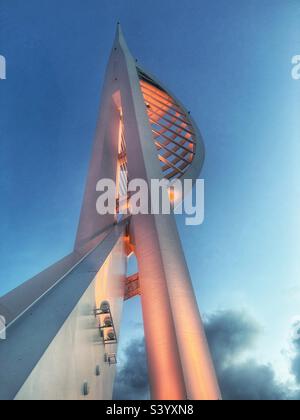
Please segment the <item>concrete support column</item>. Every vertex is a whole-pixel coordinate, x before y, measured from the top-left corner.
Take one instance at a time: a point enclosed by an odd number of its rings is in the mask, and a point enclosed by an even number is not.
[[[166,278],[176,333],[184,375],[188,399],[195,400],[220,400],[221,396],[215,372],[205,334],[197,303],[178,232],[174,216],[169,216],[159,215],[155,218],[164,270]]]
[[[149,215],[133,216],[132,224],[136,246],[136,254],[138,262],[145,335],[148,359],[149,375],[151,391],[151,398],[155,400],[177,400],[186,399],[186,392],[173,319],[169,296],[160,252],[158,235],[155,224],[154,216]]]

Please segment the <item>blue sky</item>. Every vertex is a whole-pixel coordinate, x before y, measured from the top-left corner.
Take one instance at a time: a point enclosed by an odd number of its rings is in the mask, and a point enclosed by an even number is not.
[[[291,78],[291,58],[300,52],[300,0],[171,0],[26,0],[0,0],[0,53],[7,59],[7,81],[0,81],[0,236],[0,296],[68,253],[72,248],[76,231],[97,116],[104,73],[114,35],[116,22],[120,19],[129,46],[140,62],[170,88],[191,111],[201,130],[206,144],[207,155],[203,174],[206,184],[206,221],[198,228],[186,227],[179,217],[178,223],[200,306],[205,315],[221,309],[243,309],[252,314],[262,327],[259,344],[252,357],[275,365],[278,376],[289,377],[285,351],[292,319],[300,315],[299,209],[300,205],[300,124],[299,120],[300,82]],[[133,325],[140,316],[139,303],[137,299],[124,307],[128,310],[124,323]],[[122,342],[126,343],[132,337],[123,333]]]

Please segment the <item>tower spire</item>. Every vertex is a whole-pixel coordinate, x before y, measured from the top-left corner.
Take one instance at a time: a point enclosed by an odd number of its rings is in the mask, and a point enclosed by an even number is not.
[[[133,58],[129,48],[128,46],[123,32],[121,23],[118,20],[116,27],[115,41],[114,46],[115,48],[119,46],[121,46],[122,50],[125,52],[127,57]]]
[[[118,40],[121,38],[119,37],[123,37],[123,33],[122,29],[121,24],[118,20],[116,27],[116,34],[115,38]]]

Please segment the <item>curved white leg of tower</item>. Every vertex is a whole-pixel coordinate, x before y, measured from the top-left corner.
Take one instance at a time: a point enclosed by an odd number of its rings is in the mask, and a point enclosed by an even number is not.
[[[151,398],[155,400],[182,400],[186,399],[186,391],[176,336],[175,329],[162,260],[159,247],[159,239],[153,216],[134,216],[132,222],[136,244],[136,254],[138,262],[145,336],[148,361],[149,374],[151,393]]]
[[[161,255],[166,278],[178,344],[185,381],[188,399],[195,400],[220,400],[221,396],[207,341],[194,292],[186,262],[177,229],[176,223],[173,216],[165,216],[156,216],[156,222],[160,245]]]

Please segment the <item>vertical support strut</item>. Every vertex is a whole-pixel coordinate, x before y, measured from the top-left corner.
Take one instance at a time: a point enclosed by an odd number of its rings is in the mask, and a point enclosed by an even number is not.
[[[174,324],[163,264],[161,257],[158,234],[156,229],[154,216],[148,215],[142,215],[133,217],[132,224],[136,245],[136,254],[138,263],[142,305],[149,372],[152,399],[157,400],[179,400],[186,399],[186,392]]]

